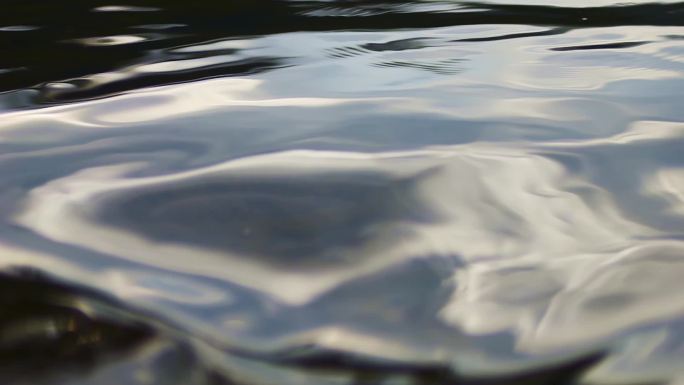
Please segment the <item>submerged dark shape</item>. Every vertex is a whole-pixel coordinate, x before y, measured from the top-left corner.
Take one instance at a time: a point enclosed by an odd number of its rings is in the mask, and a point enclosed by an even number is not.
[[[93,219],[97,223],[118,227],[160,242],[180,243],[215,250],[249,255],[281,267],[323,266],[350,263],[349,259],[355,250],[372,241],[392,239],[400,234],[400,230],[386,226],[406,222],[426,222],[433,219],[429,209],[421,204],[414,190],[420,177],[400,179],[378,173],[332,173],[327,174],[287,175],[268,177],[242,177],[220,174],[135,189],[128,189],[104,195]]]
[[[47,274],[32,268],[17,267],[0,272],[0,380],[4,385],[77,385],[106,385],[115,383],[125,385],[226,385],[234,383],[200,359],[199,355],[189,342],[178,336],[161,324],[159,319],[152,321],[147,314],[134,311],[124,304],[97,291],[52,278]]]
[[[141,322],[123,319],[103,313],[102,309],[110,306],[105,298],[93,292],[53,281],[36,271],[20,269],[15,271],[0,273],[0,378],[3,384],[22,383],[35,383],[42,378],[48,379],[76,374],[84,374],[121,357],[152,340],[156,333],[153,328]]]

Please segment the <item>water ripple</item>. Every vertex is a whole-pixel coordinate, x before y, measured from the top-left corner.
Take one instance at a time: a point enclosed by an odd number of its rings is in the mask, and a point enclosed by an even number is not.
[[[682,2],[551,1],[421,2],[341,1],[189,2],[145,0],[134,4],[13,2],[0,17],[0,62],[0,285],[0,380],[12,384],[293,384],[600,384],[677,383],[684,347],[684,156]]]

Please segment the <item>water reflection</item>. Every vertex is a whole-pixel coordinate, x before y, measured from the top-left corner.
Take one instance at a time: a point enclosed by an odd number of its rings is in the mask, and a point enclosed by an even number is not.
[[[0,45],[13,54],[0,58],[0,264],[5,270],[30,266],[32,274],[7,273],[0,276],[5,295],[0,300],[8,311],[0,320],[0,353],[9,383],[148,384],[344,384],[348,383],[599,384],[666,383],[681,377],[684,306],[680,281],[684,251],[684,125],[682,117],[682,3],[529,1],[383,3],[376,1],[159,2],[150,0],[128,5],[80,1],[64,4],[13,3],[16,14],[0,16]],[[27,373],[23,356],[34,357],[46,374]]]
[[[185,74],[181,71],[170,77],[131,78],[127,83],[106,86],[95,80],[98,89],[93,91],[90,79],[95,73],[102,76],[138,65],[172,62],[189,58],[178,54],[170,48],[204,43],[211,40],[273,36],[301,31],[318,31],[424,29],[452,26],[472,26],[513,25],[526,26],[528,30],[517,34],[498,33],[490,38],[495,40],[538,36],[585,28],[636,25],[681,26],[681,3],[634,3],[616,6],[610,1],[581,8],[575,3],[561,2],[543,5],[538,2],[528,2],[516,4],[430,1],[416,3],[342,2],[295,1],[291,2],[271,0],[256,4],[203,1],[201,6],[178,1],[160,3],[150,0],[131,5],[102,4],[93,8],[77,2],[64,9],[62,4],[43,4],[34,7],[30,1],[11,5],[24,25],[10,25],[0,28],[0,45],[12,51],[0,61],[0,68],[25,67],[25,72],[8,76],[0,74],[0,91],[6,91],[26,87],[37,87],[49,81],[86,79],[88,92],[60,95],[56,100],[90,98],[151,85],[175,83],[193,79],[242,74],[291,64],[280,61],[293,55],[253,55],[246,61]],[[153,29],[158,33],[152,38],[129,34],[140,27]],[[529,32],[529,25],[557,26],[544,32]],[[60,14],[61,18],[47,21],[41,16],[48,13]],[[54,96],[46,95],[30,104],[51,102]],[[480,41],[455,33],[456,41]],[[302,47],[301,42],[279,47]],[[70,65],[74,60],[79,60],[80,66]],[[52,59],[48,62],[42,59],[43,55]],[[71,44],[75,40],[86,44]],[[248,18],[250,23],[240,22]],[[365,48],[377,46],[372,43]],[[94,42],[97,50],[89,42]]]

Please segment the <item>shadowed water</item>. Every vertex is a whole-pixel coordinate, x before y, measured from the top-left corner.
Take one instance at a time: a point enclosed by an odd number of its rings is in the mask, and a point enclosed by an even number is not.
[[[684,99],[684,2],[657,2],[496,0],[484,3],[456,1],[211,1],[139,0],[122,3],[78,0],[63,2],[6,0],[0,13],[0,300],[0,382],[4,384],[281,385],[460,384],[684,384]]]

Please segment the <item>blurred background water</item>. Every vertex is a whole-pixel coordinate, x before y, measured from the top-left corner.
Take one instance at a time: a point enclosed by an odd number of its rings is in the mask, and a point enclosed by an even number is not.
[[[627,384],[684,384],[684,337],[684,3],[598,0],[497,0],[484,3],[460,1],[298,0],[221,1],[135,0],[119,3],[97,0],[3,0],[0,21],[0,380],[2,384],[270,385]]]

